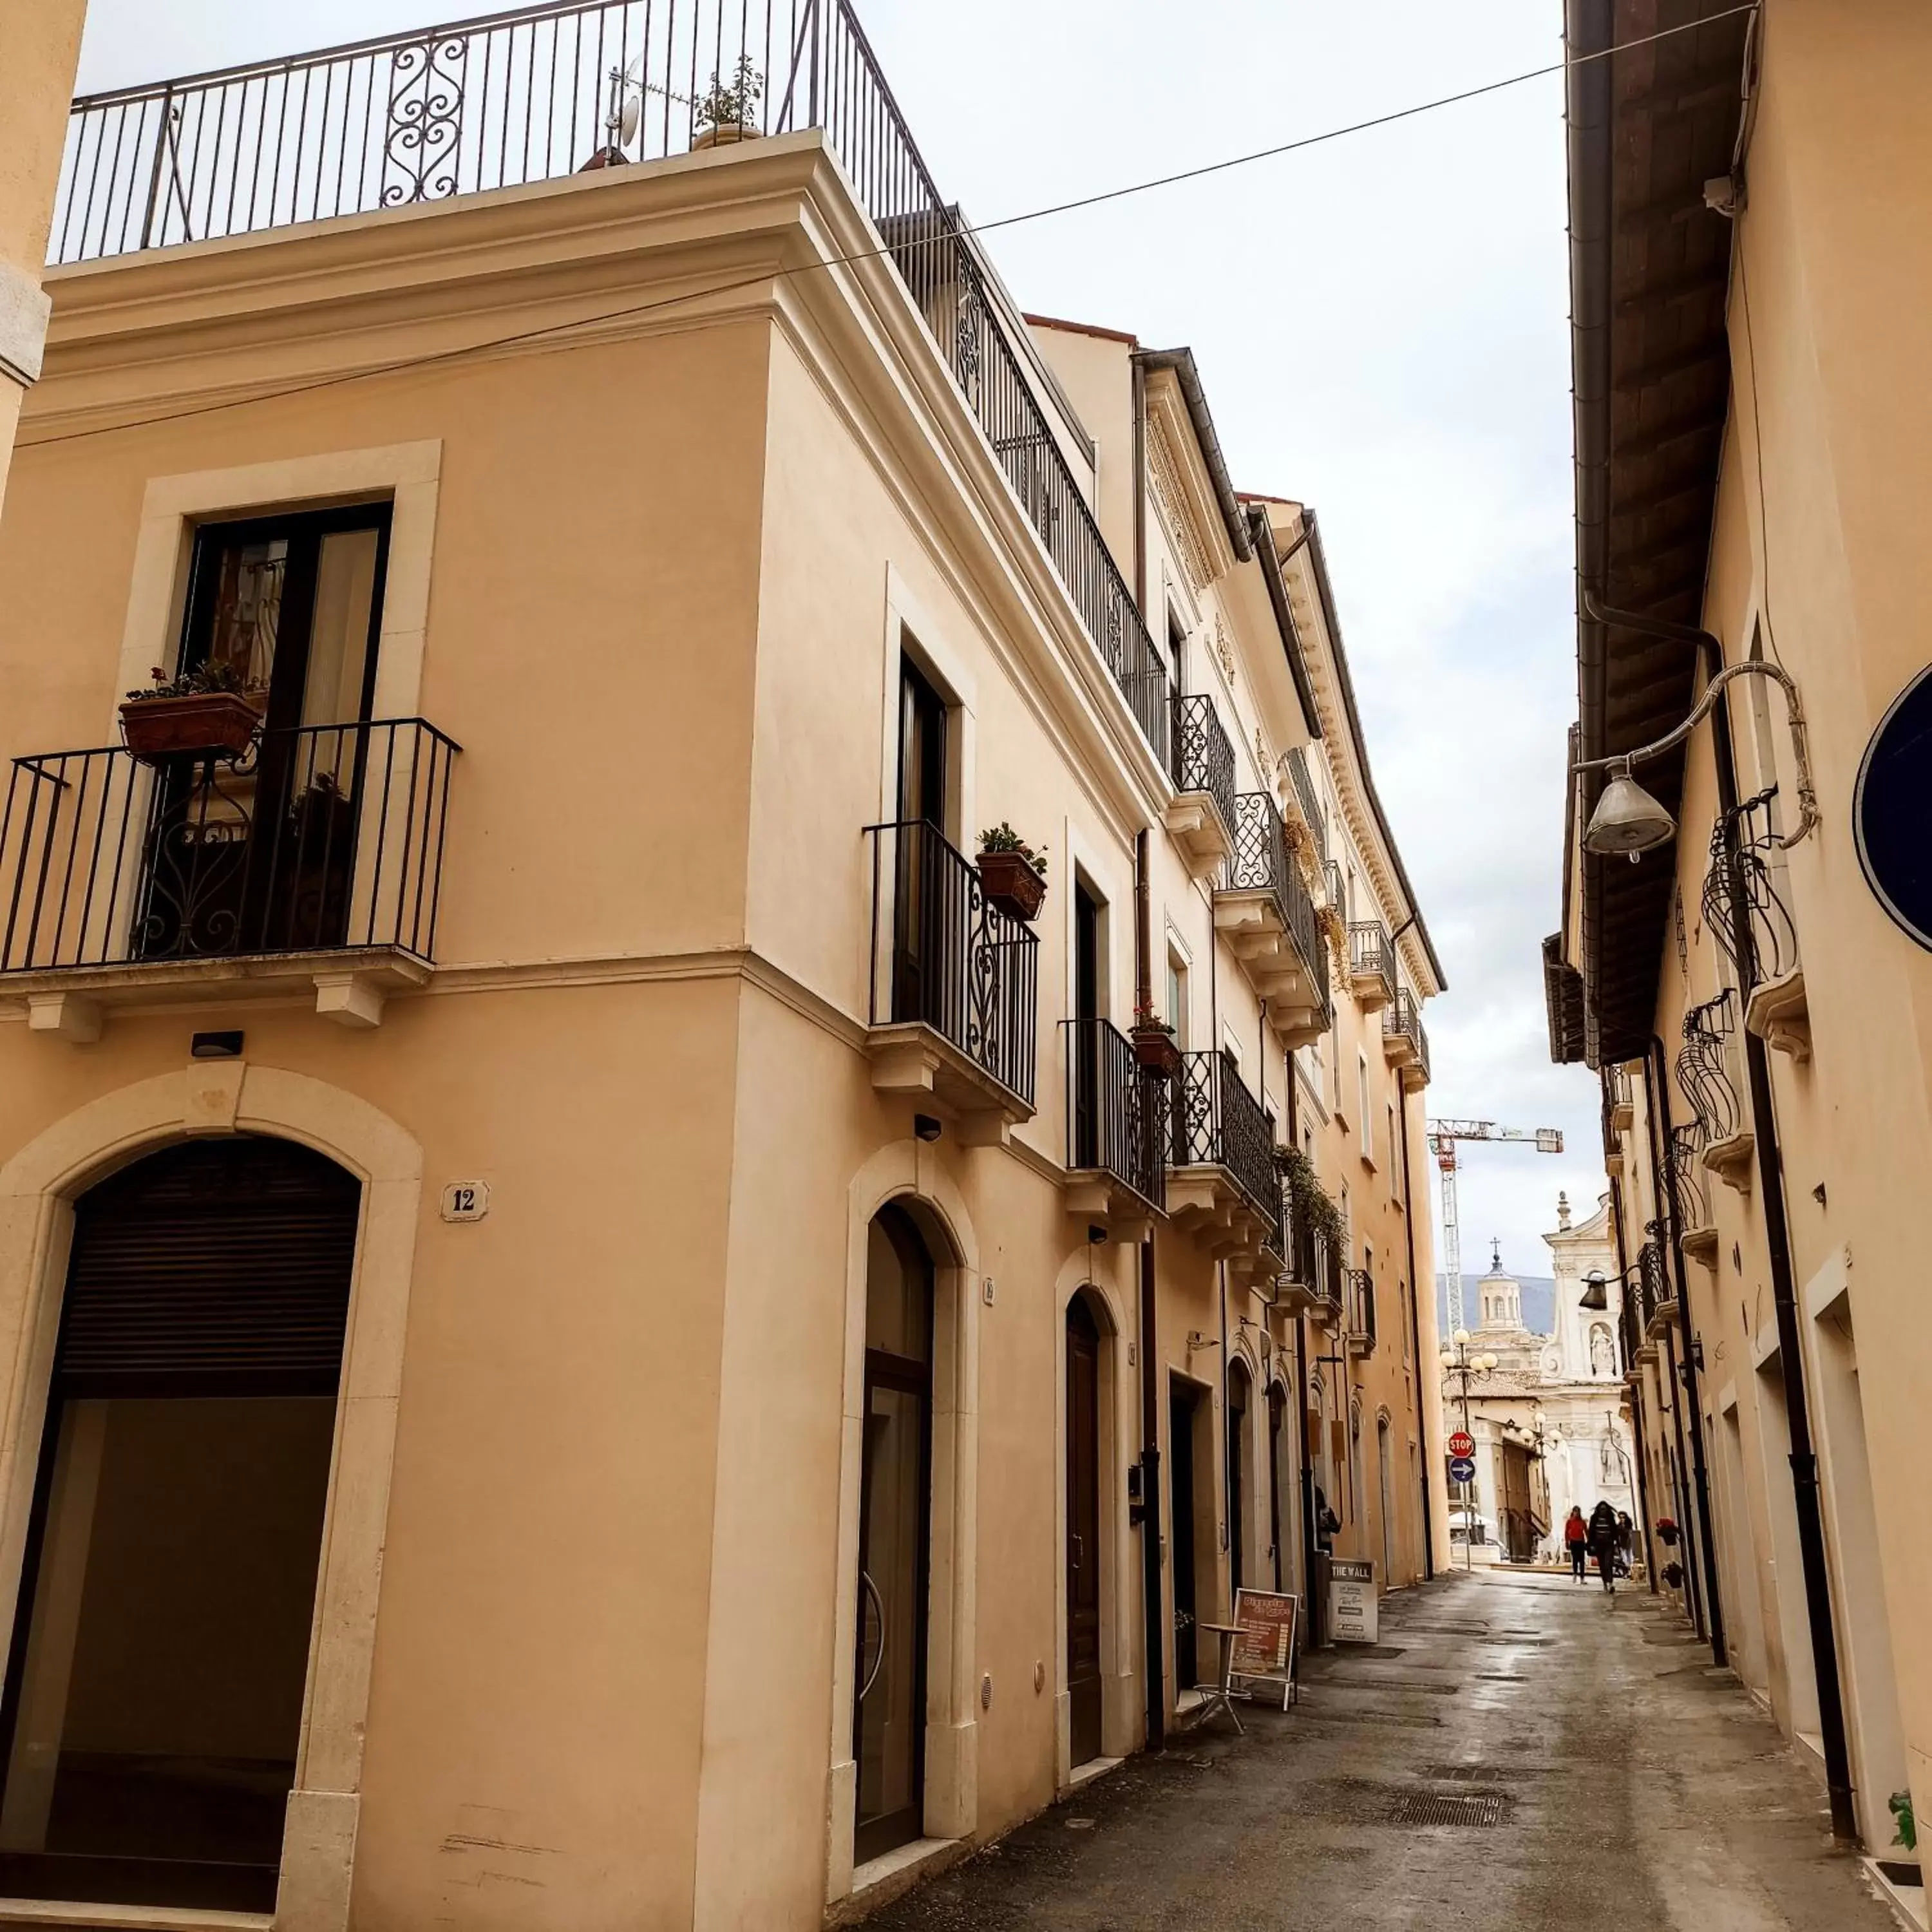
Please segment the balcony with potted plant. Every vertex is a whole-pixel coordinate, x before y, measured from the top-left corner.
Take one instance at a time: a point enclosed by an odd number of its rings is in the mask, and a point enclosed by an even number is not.
[[[1308,1312],[1324,1318],[1339,1300],[1339,1258],[1346,1237],[1339,1208],[1321,1185],[1306,1154],[1300,1148],[1285,1147],[1276,1149],[1274,1159],[1280,1178],[1283,1234],[1282,1252],[1285,1265],[1276,1282],[1277,1292],[1292,1312]]]
[[[219,664],[130,693],[122,709],[123,744],[15,758],[0,806],[0,998],[23,1004],[29,1029],[82,1044],[97,1038],[113,1010],[132,1004],[287,997],[306,982],[321,1015],[353,1028],[379,1025],[388,994],[424,984],[432,967],[455,742],[424,719],[410,718],[266,728],[255,698]]]
[[[1029,922],[1044,900],[1046,862],[1006,825],[983,835],[978,862],[970,861],[929,820],[910,820],[866,827],[871,854],[872,912],[868,1042],[874,1088],[926,1102],[954,1120],[964,1144],[1005,1144],[1012,1126],[1034,1117],[1039,941]]]

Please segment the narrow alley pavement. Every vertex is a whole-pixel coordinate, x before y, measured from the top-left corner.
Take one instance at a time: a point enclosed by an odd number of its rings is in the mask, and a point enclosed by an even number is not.
[[[1244,1738],[1221,1721],[1157,1756],[1132,1761],[868,1921],[869,1932],[1277,1932],[1277,1928],[1430,1928],[1430,1932],[1674,1928],[1688,1932],[1892,1932],[1892,1910],[1867,1891],[1858,1859],[1832,1852],[1822,1792],[1739,1685],[1658,1600],[1628,1586],[1610,1602],[1594,1584],[1480,1573],[1444,1579],[1387,1600],[1378,1646],[1318,1654],[1310,1660],[1299,1708],[1244,1707]]]

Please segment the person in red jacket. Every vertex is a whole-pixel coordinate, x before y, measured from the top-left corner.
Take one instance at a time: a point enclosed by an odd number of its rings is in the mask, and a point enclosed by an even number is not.
[[[1589,1530],[1580,1505],[1574,1506],[1564,1525],[1564,1536],[1574,1580],[1580,1584],[1586,1581],[1589,1543]]]

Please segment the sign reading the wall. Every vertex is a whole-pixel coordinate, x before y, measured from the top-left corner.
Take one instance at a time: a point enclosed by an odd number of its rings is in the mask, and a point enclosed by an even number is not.
[[[1240,1588],[1236,1592],[1234,1622],[1238,1634],[1234,1640],[1230,1670],[1231,1679],[1268,1683],[1281,1688],[1284,1710],[1294,1694],[1295,1637],[1299,1598],[1293,1594]]]
[[[452,1181],[443,1188],[440,1199],[440,1216],[446,1222],[472,1222],[482,1220],[488,1214],[489,1204],[489,1185],[482,1180]]]
[[[1330,1564],[1328,1627],[1330,1638],[1337,1642],[1375,1643],[1378,1640],[1378,1602],[1372,1561],[1334,1558]]]

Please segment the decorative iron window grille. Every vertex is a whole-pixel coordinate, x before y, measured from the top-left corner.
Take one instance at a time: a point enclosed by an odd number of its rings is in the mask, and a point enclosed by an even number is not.
[[[1227,873],[1228,890],[1268,890],[1312,983],[1325,1025],[1333,1017],[1328,950],[1322,940],[1316,912],[1300,874],[1288,850],[1283,822],[1272,798],[1267,793],[1244,793],[1237,796],[1234,853]]]
[[[1205,793],[1214,797],[1232,836],[1237,818],[1234,754],[1211,698],[1205,694],[1176,695],[1173,700],[1172,759],[1172,776],[1178,791]]]
[[[1687,1012],[1682,1023],[1684,1046],[1676,1058],[1678,1083],[1692,1111],[1692,1127],[1697,1151],[1739,1132],[1743,1123],[1742,1106],[1731,1070],[1731,1040],[1736,1030],[1733,994],[1729,988]]]
[[[928,1026],[1029,1106],[1034,1097],[1039,941],[1033,928],[992,904],[985,895],[979,871],[928,821],[908,820],[867,826],[874,856],[870,1009],[872,1024],[920,1023]]]
[[[1104,1172],[1156,1210],[1164,1204],[1168,1111],[1163,1085],[1141,1066],[1132,1042],[1104,1018],[1063,1022],[1067,1045],[1068,1167],[1073,1171]]]
[[[1720,814],[1712,830],[1709,848],[1710,862],[1701,894],[1703,920],[1747,993],[1760,984],[1779,978],[1798,965],[1796,926],[1780,892],[1774,872],[1777,832],[1771,809],[1778,789],[1774,786]],[[1746,909],[1747,956],[1740,959],[1735,904],[1741,894]]]
[[[1251,1207],[1268,1224],[1270,1246],[1280,1252],[1281,1184],[1275,1162],[1274,1123],[1271,1116],[1247,1088],[1232,1058],[1224,1052],[1204,1051],[1184,1054],[1181,1075],[1168,1083],[1172,1103],[1171,1156],[1174,1166],[1216,1166],[1225,1168]]]
[[[392,946],[432,960],[454,742],[422,718],[409,718],[260,731],[245,752],[184,753],[150,765],[118,746],[22,758],[14,761],[0,832],[0,973],[158,961]]]
[[[51,260],[65,263],[485,191],[680,153],[717,136],[823,129],[1096,646],[1157,758],[1167,764],[1168,680],[1160,656],[1025,374],[1032,358],[1003,314],[956,210],[938,190],[848,0],[550,0],[518,10],[76,100],[70,117],[52,232]],[[626,104],[637,108],[634,130],[625,140]],[[721,128],[713,118],[729,107],[741,116]],[[724,100],[742,77],[750,98]]]

